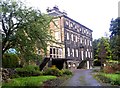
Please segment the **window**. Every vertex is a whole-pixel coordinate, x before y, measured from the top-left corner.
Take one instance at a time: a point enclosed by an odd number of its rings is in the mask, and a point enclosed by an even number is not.
[[[86,59],[87,57],[87,50],[86,52]]]
[[[86,38],[85,40],[85,46],[86,44]]]
[[[82,43],[82,36],[80,39],[80,43]]]
[[[83,49],[81,52],[81,57],[83,61]]]
[[[71,34],[71,38],[73,42],[73,34]]]
[[[68,27],[69,23],[69,22],[70,21],[66,20],[66,24]]]
[[[70,48],[67,48],[67,51],[69,57],[70,55]]]
[[[70,26],[72,29],[73,25],[73,24],[74,23],[70,22]]]
[[[82,30],[81,27],[79,28],[81,33]]]
[[[76,49],[76,57],[78,57],[78,49]]]
[[[74,49],[72,49],[72,55],[74,58]]]
[[[60,48],[54,47],[50,47],[50,57],[55,58],[61,58],[62,56],[62,49]]]
[[[92,51],[91,54],[91,59],[93,55],[92,56]]]
[[[61,58],[62,56],[62,49],[58,49],[58,57]]]
[[[88,52],[88,56],[90,59],[90,52]]]
[[[88,39],[87,44],[89,47],[89,41]]]
[[[80,32],[80,28],[78,26],[77,31],[78,32]]]
[[[90,40],[90,46],[92,46],[92,42]]]
[[[60,38],[60,32],[58,31],[56,32],[55,33],[55,39],[58,41],[60,41],[61,36]]]
[[[67,31],[67,40],[69,40],[69,33]]]
[[[77,36],[75,36],[75,39],[77,43]]]

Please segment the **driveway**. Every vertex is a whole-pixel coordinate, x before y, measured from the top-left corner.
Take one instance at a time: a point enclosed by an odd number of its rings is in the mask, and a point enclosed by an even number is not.
[[[61,86],[101,86],[99,82],[93,78],[91,74],[92,70],[82,69],[75,69],[77,70],[73,70],[73,74],[72,78],[69,79],[64,82]]]

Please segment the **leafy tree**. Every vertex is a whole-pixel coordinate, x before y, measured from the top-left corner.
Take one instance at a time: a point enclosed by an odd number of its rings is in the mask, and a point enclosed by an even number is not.
[[[100,40],[97,47],[98,47],[97,51],[98,55],[98,58],[102,59],[101,60],[101,67],[103,67],[103,65],[106,61],[107,60],[111,59],[111,52],[110,48],[109,39],[104,37],[100,38]]]
[[[110,29],[109,29],[111,33],[110,38],[110,43],[112,51],[112,55],[113,59],[120,61],[120,17],[116,18],[114,21],[113,19],[111,20]]]
[[[27,61],[30,59],[38,58],[36,52],[35,54],[36,47],[45,52],[46,52],[47,44],[47,42],[52,40],[52,37],[49,30],[49,23],[51,22],[52,18],[47,15],[43,14],[38,10],[36,10],[32,8],[26,8],[28,7],[21,5],[24,3],[18,2],[14,2],[10,0],[4,0],[0,2],[0,8],[2,19],[1,18],[2,28],[2,54],[3,56],[5,52],[11,48],[17,49],[16,50],[20,56],[21,57]]]
[[[94,57],[93,55],[94,59],[94,65],[99,66],[100,66],[101,62],[100,64],[100,59],[98,58],[98,54],[97,50],[98,48],[98,44],[100,41],[100,39],[95,39],[92,44],[93,46],[93,51],[94,55],[93,53]]]
[[[92,44],[93,46],[94,59],[97,59],[98,58],[98,54],[97,50],[98,48],[98,44],[100,41],[100,39],[95,39]]]

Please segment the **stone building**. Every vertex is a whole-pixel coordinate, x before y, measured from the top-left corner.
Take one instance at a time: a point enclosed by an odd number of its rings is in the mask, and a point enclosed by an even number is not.
[[[53,18],[54,24],[52,21],[50,24],[50,31],[51,29],[54,37],[55,37],[56,41],[55,43],[49,44],[48,48],[48,53],[47,57],[53,58],[52,59],[52,64],[58,65],[60,64],[56,62],[64,61],[63,62],[63,66],[65,61],[66,62],[67,68],[76,68],[83,62],[81,61],[85,61],[84,66],[84,67],[88,69],[92,68],[93,62],[92,44],[92,30],[83,25],[67,16],[67,13],[65,12],[61,12],[57,6],[56,6],[52,9],[48,8],[47,11],[49,15],[54,17],[54,20]]]

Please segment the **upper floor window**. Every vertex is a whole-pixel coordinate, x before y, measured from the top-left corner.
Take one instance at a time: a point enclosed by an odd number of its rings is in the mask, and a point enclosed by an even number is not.
[[[73,27],[73,23],[71,21],[70,23],[70,27]]]
[[[82,31],[81,26],[80,29],[79,27],[80,31]]]
[[[78,57],[78,49],[76,49],[76,57]]]
[[[73,34],[71,34],[71,38],[73,42]]]
[[[86,46],[86,39],[84,39],[84,42]]]
[[[90,46],[92,46],[92,41],[90,41]]]
[[[90,52],[88,52],[88,56],[90,59]]]
[[[87,50],[86,52],[86,59],[87,57]]]
[[[70,55],[70,48],[67,48],[67,51],[69,57]]]
[[[89,40],[87,40],[87,44],[89,47]]]
[[[92,51],[91,53],[91,59],[93,56]]]
[[[58,31],[56,32],[55,33],[55,39],[58,41],[60,41],[61,36],[60,38],[60,32]]]
[[[69,24],[69,21],[67,20],[66,19],[65,23],[68,27]]]
[[[72,55],[74,58],[74,49],[72,49]]]
[[[75,36],[75,40],[77,43],[77,36]]]
[[[60,47],[58,50],[58,57],[60,57],[61,59],[62,55],[62,49]]]
[[[82,36],[80,39],[80,43],[82,43]]]
[[[67,31],[67,40],[69,40],[69,33]]]

